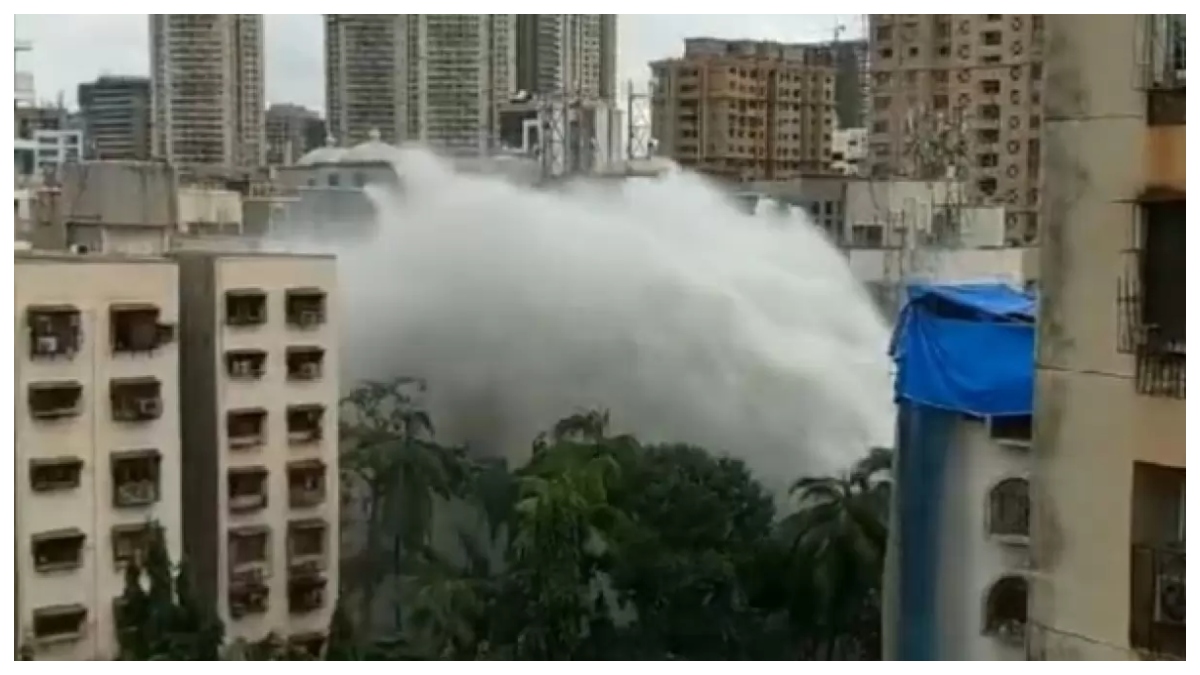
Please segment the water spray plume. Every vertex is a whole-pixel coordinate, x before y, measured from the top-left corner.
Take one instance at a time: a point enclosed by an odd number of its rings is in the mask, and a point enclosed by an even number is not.
[[[467,442],[481,452],[523,460],[535,434],[567,415],[585,408],[608,408],[616,432],[631,432],[646,441],[682,441],[743,458],[764,481],[779,489],[801,475],[843,469],[874,445],[890,445],[892,412],[886,351],[888,330],[841,256],[807,220],[747,215],[698,176],[676,172],[662,178],[550,191],[518,187],[494,178],[460,175],[425,151],[399,150],[394,163],[406,186],[402,194],[373,192],[380,220],[371,240],[323,244],[339,257],[343,329],[342,356],[345,383],[407,375],[425,378],[430,386],[426,403],[442,439]]]

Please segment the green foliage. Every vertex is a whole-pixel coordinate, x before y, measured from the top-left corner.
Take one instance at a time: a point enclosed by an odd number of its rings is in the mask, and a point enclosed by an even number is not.
[[[364,406],[363,425],[349,435],[348,452],[370,446],[371,461],[350,461],[350,467],[382,488],[369,493],[376,509],[388,501],[417,505],[406,524],[369,519],[381,532],[366,539],[379,542],[395,530],[422,533],[403,558],[394,630],[366,637],[365,658],[476,659],[718,659],[879,658],[879,603],[886,524],[889,454],[875,451],[844,476],[799,480],[794,488],[797,510],[778,518],[771,498],[740,461],[684,445],[643,445],[630,436],[610,435],[608,413],[590,410],[564,419],[534,441],[531,462],[514,471],[435,444],[428,418],[413,411],[414,398],[393,393],[419,383],[405,381],[368,385],[349,399],[349,406]],[[450,497],[467,501],[487,526],[460,532],[458,550],[432,545],[433,509]],[[414,436],[406,419],[419,419],[421,434]],[[400,466],[422,466],[405,478]]]
[[[531,461],[517,469],[436,443],[432,422],[418,406],[422,382],[405,379],[362,384],[342,403],[343,493],[361,499],[361,511],[349,511],[365,535],[362,551],[348,551],[342,565],[343,588],[329,630],[325,660],[654,660],[879,659],[881,585],[888,505],[890,453],[876,450],[843,475],[798,479],[792,490],[795,508],[783,514],[741,461],[682,444],[646,445],[631,436],[610,434],[608,413],[590,410],[567,418],[534,440]],[[174,570],[157,527],[140,565],[129,566],[119,621],[121,658],[135,660],[304,660],[310,657],[271,635],[260,643],[234,643],[222,651],[222,627],[193,593],[185,564]],[[392,622],[379,620],[380,605],[391,604]]]
[[[193,588],[187,566],[183,563],[173,569],[163,530],[159,525],[153,523],[148,526],[144,546],[137,558],[125,566],[125,589],[116,606],[116,619],[120,660],[215,660],[219,659],[224,630],[213,609],[199,600]]]

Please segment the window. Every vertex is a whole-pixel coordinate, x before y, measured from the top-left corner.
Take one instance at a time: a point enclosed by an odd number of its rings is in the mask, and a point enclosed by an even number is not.
[[[1023,478],[1009,478],[999,482],[991,489],[988,499],[988,531],[990,535],[1021,542],[1027,541],[1030,524],[1030,501],[1028,481]]]
[[[986,196],[992,196],[996,193],[997,187],[997,183],[996,178],[988,177],[977,180],[977,188],[979,192]]]
[[[287,321],[290,327],[312,328],[325,323],[326,298],[325,293],[319,289],[311,288],[289,290],[286,295],[285,305]]]
[[[35,609],[33,613],[33,638],[41,643],[47,643],[79,640],[83,635],[87,621],[87,609],[82,605],[75,604],[44,607]]]
[[[226,429],[228,444],[231,449],[248,448],[262,445],[265,441],[267,410],[261,408],[230,410],[226,417]]]
[[[231,513],[239,513],[255,511],[265,508],[268,502],[268,469],[256,465],[255,467],[239,467],[229,469],[227,474],[228,508]]]
[[[1023,444],[1027,445],[1033,439],[1032,415],[1014,415],[1012,416],[997,416],[989,418],[989,434],[991,438],[999,442]]]
[[[1185,202],[1180,200],[1150,203],[1143,206],[1144,226],[1143,256],[1141,268],[1141,281],[1143,296],[1141,323],[1156,348],[1169,352],[1182,354],[1185,348],[1186,292],[1186,267]]]
[[[289,507],[294,508],[304,508],[318,505],[324,502],[326,493],[326,466],[320,459],[306,459],[289,462],[287,467],[289,491]]]
[[[44,459],[31,459],[29,465],[31,489],[35,492],[50,492],[70,490],[79,487],[83,465],[83,460],[75,457],[59,457]]]
[[[289,380],[305,381],[318,379],[322,376],[324,357],[324,349],[317,346],[294,346],[286,348],[286,356],[287,376]]]
[[[986,168],[996,167],[998,164],[998,155],[995,153],[982,153],[977,156],[977,165]]]
[[[888,59],[892,58],[893,54],[893,50],[889,47],[890,48],[883,48],[879,50],[879,55],[881,59]]]
[[[155,420],[161,417],[163,411],[162,382],[156,378],[148,377],[113,379],[110,383],[110,397],[112,420],[123,422],[143,422]]]
[[[879,41],[884,41],[891,40],[893,36],[893,26],[878,26],[875,30],[875,39]]]
[[[121,566],[138,559],[143,555],[150,540],[151,526],[144,524],[134,524],[132,525],[118,525],[113,527],[111,532],[114,564]]]
[[[989,46],[994,46],[1002,44],[1002,35],[1000,31],[986,31],[982,33],[982,44]]]
[[[225,293],[225,306],[226,324],[232,326],[251,326],[260,325],[266,322],[267,312],[267,302],[266,293],[260,290],[231,290]]]
[[[944,95],[934,95],[933,100],[935,110],[944,110],[948,109],[949,96]]]
[[[288,526],[288,554],[289,570],[294,573],[317,572],[324,568],[327,545],[327,523],[318,517],[290,522]]]
[[[872,133],[885,134],[889,131],[889,121],[885,119],[879,119],[874,122],[872,126]]]
[[[990,79],[980,81],[980,89],[982,93],[992,95],[999,94],[1001,90],[1001,85],[999,81],[1000,80]]]
[[[160,311],[158,307],[147,304],[124,304],[111,306],[110,311],[111,345],[114,353],[132,353],[152,351],[162,345],[172,341],[174,334],[173,327],[159,322]]]
[[[978,142],[982,144],[987,144],[998,143],[1000,139],[1000,131],[997,129],[981,129],[976,132]]]
[[[80,327],[80,312],[76,307],[68,305],[36,306],[27,308],[27,319],[29,331],[29,353],[31,358],[72,357],[78,349],[81,334]]]
[[[314,442],[321,440],[323,436],[323,426],[324,406],[317,404],[290,405],[287,409],[287,419],[288,441],[292,444],[300,444]]]
[[[891,104],[891,96],[876,96],[873,102],[873,106],[876,111],[880,111],[889,109]]]
[[[78,381],[60,381],[58,382],[41,382],[29,384],[28,401],[31,415],[34,419],[47,421],[75,416],[79,414],[83,387]]]
[[[114,453],[111,457],[111,472],[113,484],[113,504],[119,508],[141,506],[152,504],[159,500],[161,454],[155,449],[145,449]]]
[[[85,535],[82,531],[76,528],[69,528],[32,535],[31,546],[35,569],[40,573],[56,572],[75,569],[81,565]]]
[[[1000,119],[1000,106],[993,104],[978,105],[978,114],[980,118],[987,120],[996,120]]]
[[[1006,642],[1019,644],[1023,643],[1027,624],[1028,588],[1026,580],[1017,576],[1005,576],[995,582],[988,592],[985,604],[984,633]]]
[[[267,356],[266,351],[251,349],[229,350],[225,355],[226,372],[231,379],[240,380],[258,380],[264,375]]]

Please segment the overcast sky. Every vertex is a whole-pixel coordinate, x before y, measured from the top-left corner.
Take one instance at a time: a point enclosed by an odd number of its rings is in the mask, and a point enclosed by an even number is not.
[[[74,107],[77,85],[103,74],[149,74],[148,20],[145,15],[20,15],[16,17],[16,38],[33,42],[33,52],[19,55],[18,69],[33,71],[38,98],[53,101],[61,91],[67,104]],[[648,77],[647,62],[682,53],[682,39],[697,36],[770,39],[784,41],[829,40],[838,22],[847,25],[846,37],[859,37],[862,23],[856,15],[621,15],[619,27],[619,58],[622,78],[644,82]],[[266,86],[268,103],[289,102],[323,110],[323,24],[319,15],[267,15],[266,20]]]

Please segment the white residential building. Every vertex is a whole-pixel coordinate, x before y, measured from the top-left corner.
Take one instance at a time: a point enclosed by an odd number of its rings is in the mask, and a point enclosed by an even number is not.
[[[834,129],[832,136],[832,170],[836,173],[849,176],[859,176],[863,173],[867,156],[868,140],[867,130],[863,128]]]
[[[214,598],[229,639],[261,640],[271,633],[317,651],[322,648],[337,597],[339,491],[337,453],[338,391],[335,260],[330,256],[241,253],[180,252],[182,361],[182,401],[189,413],[183,425],[184,469],[189,479],[183,484],[184,547],[203,595]]]
[[[1030,522],[1029,480],[1032,417],[1024,416],[984,419],[959,417],[945,467],[938,559],[938,644],[943,646],[939,657],[946,660],[975,661],[1025,661],[1024,630],[1028,574],[1030,567],[1029,544]]]
[[[124,591],[123,563],[136,553],[148,522],[155,521],[164,528],[169,551],[176,560],[181,550],[179,352],[173,337],[179,302],[177,265],[167,259],[18,252],[15,256],[15,300],[17,315],[15,393],[16,614],[19,638],[41,660],[112,660],[116,655],[114,601]]]

